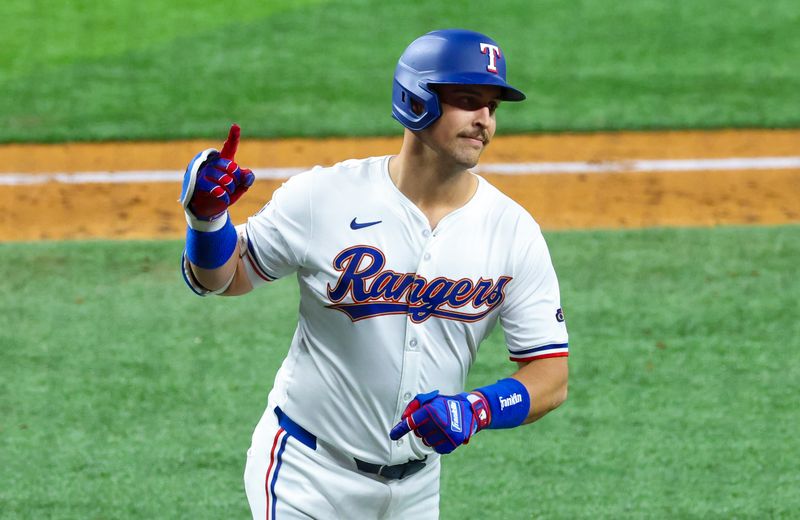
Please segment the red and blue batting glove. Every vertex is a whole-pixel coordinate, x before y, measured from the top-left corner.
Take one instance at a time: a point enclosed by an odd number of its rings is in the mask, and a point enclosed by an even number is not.
[[[486,428],[495,429],[515,427],[523,423],[527,417],[530,409],[530,398],[526,387],[520,382],[512,378],[507,378],[469,393],[461,393],[453,396],[439,395],[438,390],[415,396],[403,413],[400,422],[393,427],[389,435],[392,440],[397,440],[412,431],[428,446],[432,447],[437,453],[444,454],[450,453],[462,444],[467,444],[474,434]]]
[[[188,225],[186,241],[186,256],[193,264],[206,269],[215,269],[226,263],[236,248],[237,234],[228,214],[228,207],[236,202],[253,184],[255,177],[251,170],[239,167],[233,160],[238,147],[240,127],[234,123],[220,153],[214,149],[208,149],[201,152],[189,163],[185,172],[180,200],[185,212]]]
[[[467,444],[472,436],[489,424],[489,411],[485,398],[477,394],[463,393],[451,396],[439,395],[438,390],[423,394],[419,394],[409,403],[402,416],[402,420],[390,431],[390,439],[397,440],[412,430],[428,446],[441,454],[450,453],[462,444]]]
[[[184,177],[180,201],[185,210],[189,226],[199,231],[215,231],[224,225],[223,217],[229,206],[238,201],[254,182],[255,177],[251,169],[241,168],[233,161],[239,144],[240,126],[233,124],[221,152],[214,149],[207,149],[196,155],[188,165]]]

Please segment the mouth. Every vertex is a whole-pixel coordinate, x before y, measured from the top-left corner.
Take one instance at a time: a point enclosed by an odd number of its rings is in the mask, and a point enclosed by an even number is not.
[[[465,139],[474,145],[482,147],[488,144],[488,139],[480,135],[463,135],[459,136]]]

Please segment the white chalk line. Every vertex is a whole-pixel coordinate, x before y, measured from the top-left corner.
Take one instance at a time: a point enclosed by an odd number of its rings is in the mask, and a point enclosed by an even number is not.
[[[800,157],[756,157],[750,158],[693,159],[663,160],[633,160],[580,162],[487,163],[479,166],[474,170],[479,174],[514,175],[524,175],[631,173],[666,172],[719,171],[800,169]],[[182,182],[183,171],[173,170],[133,170],[131,171],[36,173],[24,173],[20,172],[0,173],[0,185],[9,186],[30,185],[50,183],[75,184],[160,183]],[[257,179],[286,179],[311,168],[252,168]]]

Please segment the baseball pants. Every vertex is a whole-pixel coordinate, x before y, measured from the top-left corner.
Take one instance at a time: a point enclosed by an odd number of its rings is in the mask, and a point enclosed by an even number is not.
[[[438,457],[431,458],[418,472],[400,479],[390,478],[358,470],[354,459],[331,447],[322,445],[308,433],[295,425],[277,409],[270,404],[255,429],[247,456],[244,478],[246,493],[254,520],[315,519],[322,520],[345,519],[438,519],[440,462]]]

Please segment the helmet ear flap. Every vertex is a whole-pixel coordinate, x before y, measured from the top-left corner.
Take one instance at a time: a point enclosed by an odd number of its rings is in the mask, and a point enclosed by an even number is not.
[[[434,122],[442,114],[437,94],[433,91],[416,84],[404,85],[398,77],[394,81],[392,116],[408,128],[415,131],[424,129]]]

